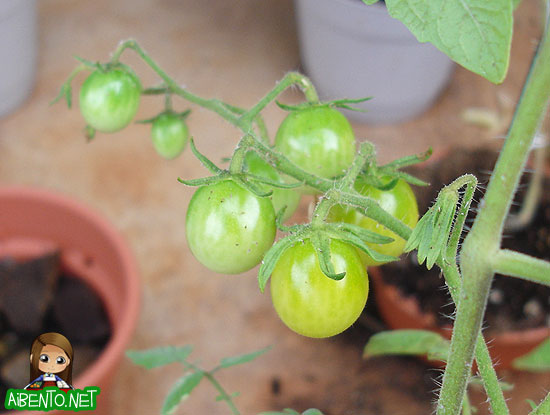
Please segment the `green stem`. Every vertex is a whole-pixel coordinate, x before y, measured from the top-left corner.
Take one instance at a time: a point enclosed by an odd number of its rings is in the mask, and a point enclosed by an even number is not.
[[[241,117],[241,122],[248,123],[253,119],[270,103],[282,92],[292,85],[298,85],[305,95],[308,102],[316,103],[319,99],[316,91],[310,80],[303,74],[296,72],[290,72],[285,75],[270,92],[269,92],[253,107]]]
[[[529,415],[545,415],[550,413],[550,393],[548,393],[544,399],[539,405],[539,406],[532,411]]]
[[[528,255],[513,251],[501,249],[492,259],[493,272],[504,275],[515,277],[550,286],[550,262],[535,258]]]
[[[374,159],[375,155],[375,149],[373,144],[367,141],[365,141],[360,144],[358,152],[356,154],[351,166],[346,173],[346,174],[340,183],[340,188],[343,190],[349,190],[353,189],[353,186],[357,177],[368,164]]]
[[[450,351],[437,408],[437,415],[459,415],[473,359],[475,345],[481,328],[482,320],[493,275],[490,259],[498,252],[504,223],[533,139],[545,110],[550,93],[550,32],[547,25],[538,53],[535,57],[505,144],[496,165],[487,189],[486,195],[471,231],[466,238],[461,253],[461,268],[464,282],[459,298]]]
[[[236,407],[230,395],[228,395],[221,385],[209,371],[204,373],[205,378],[209,380],[219,393],[222,400],[226,402],[230,409],[233,415],[241,415],[239,410]]]

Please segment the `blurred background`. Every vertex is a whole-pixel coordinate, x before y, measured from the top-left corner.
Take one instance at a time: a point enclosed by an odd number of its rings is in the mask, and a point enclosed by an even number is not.
[[[84,124],[76,101],[72,111],[62,102],[48,105],[76,64],[75,55],[94,61],[107,61],[121,39],[135,38],[170,76],[202,97],[215,97],[241,107],[250,107],[290,70],[302,69],[293,1],[289,0],[208,0],[98,0],[92,1],[44,0],[37,2],[36,62],[34,84],[28,99],[0,119],[0,185],[29,185],[61,192],[88,204],[108,218],[127,239],[139,263],[143,292],[141,313],[130,348],[139,349],[168,344],[194,344],[194,357],[210,368],[221,358],[273,345],[274,349],[254,362],[220,375],[228,392],[241,391],[236,404],[246,414],[291,407],[300,410],[315,406],[330,414],[428,414],[439,373],[418,360],[406,358],[383,358],[366,362],[361,359],[362,348],[372,330],[359,324],[346,334],[327,340],[312,340],[295,335],[281,323],[271,305],[269,294],[259,294],[255,269],[238,276],[217,275],[196,262],[187,246],[184,227],[186,208],[193,190],[177,183],[177,177],[198,178],[208,173],[188,150],[174,161],[165,161],[153,151],[148,125],[133,125],[113,135],[99,134],[88,144],[83,133]],[[510,70],[506,81],[498,87],[458,66],[431,106],[413,119],[398,124],[352,123],[357,137],[375,142],[381,163],[432,147],[437,154],[456,144],[467,148],[483,144],[498,147],[508,124],[540,32],[537,1],[524,1],[517,12]],[[112,415],[159,413],[165,395],[182,369],[176,366],[146,372],[124,360],[112,387]],[[187,123],[199,149],[215,162],[231,154],[240,132],[207,110],[193,107]],[[517,386],[512,404],[526,412],[524,400],[541,398],[550,385],[550,376],[511,372],[504,375]],[[183,414],[223,414],[228,412],[209,387],[203,384],[177,412]],[[147,87],[158,83],[158,77],[130,51],[121,59],[135,70]],[[150,118],[162,110],[162,97],[143,97],[137,119]],[[263,113],[272,138],[285,113],[272,104]],[[296,90],[287,92],[279,99],[289,103],[299,102],[302,97]],[[296,214],[297,221],[306,216],[307,199]],[[176,97],[173,107],[182,111],[190,107]],[[75,78],[73,99],[86,75]],[[481,122],[478,113],[468,116],[472,108],[482,108]],[[367,90],[358,95],[372,95]]]

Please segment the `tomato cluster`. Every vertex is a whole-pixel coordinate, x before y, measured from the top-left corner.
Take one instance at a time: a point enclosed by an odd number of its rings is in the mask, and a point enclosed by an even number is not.
[[[236,274],[248,271],[260,263],[275,241],[277,213],[285,209],[280,221],[291,218],[303,194],[320,193],[307,185],[296,189],[274,186],[288,179],[252,149],[244,155],[240,177],[229,174],[199,187],[192,196],[186,215],[186,233],[190,251],[204,265],[214,271],[226,274]],[[327,337],[340,333],[356,321],[365,306],[369,289],[366,266],[379,264],[361,250],[332,236],[324,247],[330,251],[323,261],[330,261],[336,274],[346,273],[341,279],[325,276],[319,262],[319,247],[306,237],[281,251],[271,273],[271,296],[276,311],[287,326],[298,333],[311,337]],[[332,179],[344,176],[354,160],[356,148],[352,127],[342,113],[328,105],[307,105],[292,109],[276,133],[274,149],[304,171],[323,178]],[[140,81],[129,68],[121,64],[98,67],[85,81],[80,92],[80,109],[89,127],[102,132],[115,132],[127,126],[136,115],[142,91]],[[378,187],[369,182],[368,176],[359,176],[353,183],[357,192],[374,200],[385,210],[412,228],[418,220],[416,200],[409,185],[405,181],[383,176],[377,178]],[[183,150],[190,136],[182,114],[174,113],[169,105],[161,114],[150,120],[153,146],[159,154],[168,159],[177,157]],[[394,239],[388,244],[367,243],[368,247],[385,255],[398,256],[403,252],[405,241],[375,221],[345,205],[333,205],[328,214],[327,222],[344,222]],[[266,189],[270,197],[262,197],[255,189]],[[256,186],[245,184],[250,179]]]

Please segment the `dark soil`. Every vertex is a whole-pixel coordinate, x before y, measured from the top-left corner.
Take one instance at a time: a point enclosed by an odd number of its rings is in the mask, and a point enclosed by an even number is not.
[[[498,332],[506,330],[518,330],[549,325],[548,317],[550,313],[550,288],[518,279],[500,276],[496,274],[492,287],[485,317],[485,325],[488,331]],[[420,212],[425,212],[436,197],[439,190],[464,173],[473,173],[479,180],[481,190],[477,192],[473,206],[468,218],[468,224],[472,223],[477,204],[481,198],[497,156],[492,150],[482,150],[468,151],[460,149],[450,153],[444,160],[424,166],[415,168],[413,174],[431,183],[428,188],[416,188],[415,192],[418,196]],[[407,296],[416,296],[423,311],[436,314],[439,325],[451,324],[449,317],[454,313],[454,307],[437,266],[430,271],[423,266],[418,266],[414,252],[400,261],[383,267],[385,281],[395,285]],[[505,235],[502,246],[540,258],[550,260],[550,190],[543,192],[543,198],[532,224],[526,229]],[[526,185],[522,185],[515,200],[520,200]],[[546,180],[545,189],[550,189],[550,181]]]
[[[73,276],[61,266],[58,251],[42,257],[19,263],[10,258],[0,258],[0,284],[2,288],[0,295],[0,402],[4,402],[7,389],[11,388],[22,389],[29,383],[29,350],[34,339],[40,334],[52,331],[62,333],[71,341],[74,351],[73,379],[98,357],[110,337],[110,324],[103,305],[96,293],[81,280]]]

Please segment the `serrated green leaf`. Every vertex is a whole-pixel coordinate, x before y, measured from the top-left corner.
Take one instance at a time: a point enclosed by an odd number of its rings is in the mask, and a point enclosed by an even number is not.
[[[194,388],[198,385],[204,376],[204,372],[200,371],[187,374],[178,380],[172,388],[166,397],[161,411],[162,415],[170,415],[182,401],[186,399]]]
[[[450,199],[442,201],[444,202],[437,205],[440,210],[436,215],[432,237],[431,247],[427,255],[426,264],[427,269],[431,269],[439,256],[442,250],[446,249],[448,239],[450,235],[450,229],[451,229],[456,209],[456,204],[452,204]]]
[[[527,354],[515,359],[512,363],[512,366],[516,369],[529,371],[536,372],[542,372],[550,370],[550,339],[546,339],[539,345],[537,347]]]
[[[379,332],[371,337],[364,349],[363,357],[368,358],[376,356],[389,355],[427,355],[429,359],[446,361],[450,344],[450,342],[435,332],[423,330],[392,330],[394,331]]]
[[[456,62],[468,69],[495,83],[501,83],[504,79],[508,68],[513,25],[513,5],[511,0],[386,0],[386,5],[390,15],[404,23],[420,42],[430,42]]]
[[[232,357],[223,358],[220,363],[219,368],[226,368],[237,365],[246,363],[251,361],[270,350],[273,346],[268,346],[268,347],[261,349],[257,351],[253,352]]]
[[[128,350],[125,355],[132,360],[134,364],[142,366],[148,369],[150,369],[172,363],[185,361],[192,351],[192,346],[188,345],[179,347],[173,346],[158,347],[146,350]]]
[[[416,225],[407,241],[407,242],[404,248],[404,252],[409,252],[417,248],[420,244],[421,239],[425,228],[427,223],[431,222],[430,216],[434,214],[433,210],[429,209],[425,214],[425,215],[421,217],[419,221]]]

